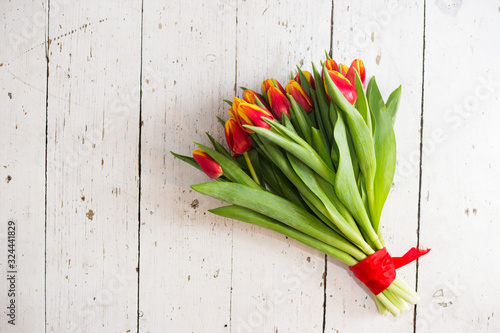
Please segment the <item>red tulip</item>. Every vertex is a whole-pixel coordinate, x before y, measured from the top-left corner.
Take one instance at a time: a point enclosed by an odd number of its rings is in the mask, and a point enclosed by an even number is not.
[[[290,80],[286,86],[286,90],[287,94],[291,95],[296,102],[303,107],[308,114],[311,110],[313,106],[313,102],[311,98],[304,90],[299,83],[293,80]]]
[[[355,87],[343,76],[338,72],[334,71],[328,71],[328,73],[333,82],[344,96],[349,102],[349,103],[354,104],[357,98],[357,93]],[[326,88],[326,84],[324,80],[325,88],[325,89],[329,98],[331,99],[331,98],[328,94],[328,89]]]
[[[282,86],[277,80],[273,79],[268,79],[262,82],[262,89],[264,94],[267,94],[270,87],[275,87],[279,89],[284,95],[285,93],[285,91]]]
[[[223,173],[221,166],[214,160],[211,156],[201,149],[193,150],[193,157],[196,161],[204,173],[212,179],[220,177]]]
[[[355,70],[357,71],[363,85],[364,87],[365,85],[365,68],[363,63],[362,60],[356,59],[352,62],[352,63],[347,73],[346,78],[350,81],[353,86],[355,86]]]
[[[252,104],[257,105],[256,99],[258,99],[267,110],[270,110],[270,108],[266,101],[260,95],[254,91],[249,89],[246,89],[244,92],[244,100],[249,103]]]
[[[248,125],[261,127],[269,129],[270,127],[265,121],[261,119],[263,117],[274,121],[273,115],[268,111],[256,105],[251,104],[244,101],[236,97],[235,96],[232,107],[236,115],[236,117],[245,132],[250,133],[254,133],[253,131],[247,128],[243,127],[243,125]]]
[[[242,154],[247,151],[252,147],[252,140],[250,136],[244,129],[236,119],[231,118],[226,121],[224,129],[225,129],[225,134],[227,142],[232,151],[238,154]]]
[[[267,93],[268,95],[268,100],[272,111],[274,116],[280,121],[282,120],[282,115],[285,114],[290,119],[290,112],[289,110],[291,106],[290,102],[287,98],[285,94],[281,92],[278,88],[274,87],[270,87]]]
[[[306,71],[302,71],[305,77],[308,81],[312,88],[315,89],[315,83],[313,75],[310,72]],[[294,80],[300,84],[301,84],[300,76],[300,72],[299,74],[298,72],[294,78]],[[285,88],[286,90],[286,87]]]

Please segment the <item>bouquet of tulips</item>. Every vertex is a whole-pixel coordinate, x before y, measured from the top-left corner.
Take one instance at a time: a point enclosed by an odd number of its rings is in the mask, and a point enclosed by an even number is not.
[[[230,104],[228,121],[219,120],[224,128],[229,151],[207,133],[214,148],[199,144],[192,157],[171,153],[176,157],[198,168],[217,181],[191,185],[194,190],[232,204],[210,210],[212,213],[261,226],[281,233],[329,255],[349,265],[352,272],[375,294],[375,301],[381,313],[397,315],[417,302],[419,296],[396,274],[396,269],[430,251],[413,248],[402,257],[392,257],[386,250],[380,227],[381,213],[392,184],[396,163],[396,142],[393,128],[401,94],[401,86],[393,91],[385,103],[373,77],[365,90],[365,69],[362,60],[355,59],[349,68],[330,59],[327,53],[327,60],[321,63],[320,72],[312,63],[312,74],[297,67],[297,73],[284,88],[276,79],[264,80],[261,94],[244,87],[244,99],[235,98]]]

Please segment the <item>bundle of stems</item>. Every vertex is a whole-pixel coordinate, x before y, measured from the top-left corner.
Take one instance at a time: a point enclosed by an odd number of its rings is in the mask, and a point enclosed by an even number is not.
[[[262,95],[245,88],[245,100],[235,98],[229,110],[231,118],[225,122],[219,118],[225,129],[229,151],[207,133],[213,148],[201,144],[191,157],[172,153],[177,157],[200,169],[217,181],[192,185],[193,190],[232,204],[210,210],[214,214],[254,224],[279,232],[352,266],[385,247],[380,225],[381,213],[392,184],[396,165],[396,142],[393,127],[401,94],[401,87],[396,88],[385,103],[373,77],[364,89],[364,66],[360,60],[355,60],[349,69],[343,65],[338,65],[327,56],[327,61],[321,63],[321,71],[312,63],[312,74],[298,68],[298,73],[285,89],[274,79],[264,81]],[[381,313],[397,315],[405,311],[418,301],[418,294],[398,276],[386,289],[373,297]]]

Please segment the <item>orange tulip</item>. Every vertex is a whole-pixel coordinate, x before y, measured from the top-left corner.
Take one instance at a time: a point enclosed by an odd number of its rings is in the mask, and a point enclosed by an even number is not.
[[[244,100],[249,103],[252,104],[257,105],[256,99],[257,99],[264,105],[267,110],[270,110],[270,108],[266,101],[260,95],[254,91],[249,89],[246,89],[244,92]]]
[[[268,100],[270,104],[273,114],[280,122],[282,119],[282,115],[285,114],[290,119],[290,112],[289,110],[291,106],[290,102],[284,93],[281,92],[278,88],[274,87],[270,87],[267,93],[268,95]]]
[[[356,70],[357,71],[363,85],[364,87],[365,83],[365,68],[363,63],[362,60],[356,59],[352,62],[352,63],[347,73],[346,78],[350,81],[353,86],[355,86],[355,74],[354,70]]]
[[[201,149],[193,150],[193,157],[196,161],[200,167],[203,172],[212,179],[220,177],[223,173],[221,166],[214,160],[211,156]]]
[[[232,151],[238,154],[242,154],[247,151],[252,147],[252,140],[250,136],[244,129],[236,119],[231,118],[226,121],[224,129],[225,129],[225,134],[227,142]]]
[[[253,131],[247,128],[243,127],[243,125],[248,125],[261,127],[269,129],[270,127],[265,121],[261,119],[263,117],[271,120],[275,120],[273,116],[269,111],[262,108],[256,105],[251,104],[244,101],[236,97],[235,96],[232,107],[235,113],[240,124],[245,132],[250,133],[254,133]]]
[[[304,90],[299,83],[293,80],[290,80],[286,86],[286,90],[287,94],[291,95],[296,102],[303,107],[308,114],[311,110],[313,106],[313,102],[311,98]]]
[[[333,82],[344,96],[349,102],[349,103],[354,104],[356,101],[357,97],[357,93],[355,87],[343,76],[338,72],[334,71],[328,71],[328,73]],[[325,88],[325,89],[329,98],[331,99],[331,98],[328,94],[328,89],[326,88],[326,84],[324,80]]]
[[[262,89],[264,94],[267,94],[270,87],[275,87],[279,89],[284,95],[285,93],[285,91],[282,86],[277,80],[273,79],[268,79],[262,82]]]
[[[308,81],[312,88],[315,89],[315,83],[313,75],[310,72],[306,71],[302,71],[305,77]],[[299,74],[298,72],[294,78],[294,80],[300,84],[301,84],[300,76],[300,72]],[[286,90],[286,87],[285,88]]]

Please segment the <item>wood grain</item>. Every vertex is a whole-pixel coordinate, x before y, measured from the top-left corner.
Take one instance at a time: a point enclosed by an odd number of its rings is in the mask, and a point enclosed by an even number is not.
[[[418,290],[423,300],[417,308],[416,332],[457,331],[495,332],[500,329],[498,317],[498,300],[500,292],[496,282],[500,274],[495,265],[500,247],[498,240],[500,229],[498,222],[500,197],[498,170],[500,165],[498,131],[500,120],[498,109],[500,97],[500,67],[497,60],[500,55],[497,32],[500,14],[497,2],[488,1],[478,8],[467,1],[450,8],[437,4],[427,5],[426,15],[427,27],[426,32],[424,110],[424,149],[422,169],[422,188],[420,242],[432,248],[431,255],[424,257],[420,260]],[[472,64],[474,69],[473,73],[463,70]],[[438,73],[447,73],[446,77]]]
[[[137,319],[138,188],[139,96],[141,37],[141,2],[136,0],[117,3],[89,2],[51,4],[49,15],[49,47],[47,178],[47,270],[46,274],[47,284],[47,331],[62,332],[118,332],[135,331]]]
[[[1,332],[369,332],[497,332],[500,328],[497,312],[500,289],[496,287],[500,272],[495,263],[499,249],[499,135],[500,65],[498,3],[488,0],[480,6],[460,0],[422,2],[325,0],[310,2],[257,0],[179,1],[139,0],[114,1],[22,0],[0,3],[0,32],[6,43],[0,50],[0,141],[0,271]],[[296,64],[309,71],[311,61],[319,62],[330,47],[335,59],[347,65],[356,57],[364,60],[369,78],[374,74],[385,98],[401,83],[404,89],[395,128],[398,148],[396,177],[381,219],[387,246],[392,255],[400,255],[417,243],[433,248],[428,255],[398,271],[410,285],[416,285],[422,298],[418,306],[398,318],[381,317],[367,291],[339,262],[274,232],[208,214],[206,210],[224,204],[193,192],[188,185],[208,181],[206,176],[171,156],[170,150],[190,156],[195,141],[207,144],[205,130],[224,143],[224,131],[214,116],[226,119],[228,106],[221,100],[243,95],[238,85],[260,90],[262,80],[273,77],[285,85]],[[7,323],[6,239],[8,219],[16,220],[18,265],[16,326]]]
[[[143,96],[142,117],[144,123],[141,142],[142,172],[141,221],[140,332],[229,332],[231,323],[230,304],[232,242],[232,222],[209,214],[206,210],[222,203],[192,191],[188,185],[209,180],[205,175],[181,161],[173,159],[170,150],[189,156],[195,147],[193,141],[209,144],[205,131],[209,132],[218,140],[223,139],[223,130],[215,116],[225,117],[224,98],[229,98],[234,87],[235,65],[236,1],[202,2],[175,2],[168,5],[163,1],[147,0],[144,4]]]
[[[0,51],[0,107],[2,118],[0,124],[0,232],[1,258],[0,301],[1,307],[0,332],[43,332],[45,325],[45,162],[45,111],[46,91],[45,30],[46,10],[44,2],[24,0],[13,2],[1,2],[2,22],[0,26],[0,34],[4,43]],[[16,259],[15,297],[8,297],[8,290],[12,288],[7,280],[7,271],[11,269],[7,265],[7,224],[9,220],[16,222],[15,260]],[[11,312],[7,308],[11,299],[15,300],[16,311],[14,325],[8,323],[12,318],[6,315]]]

